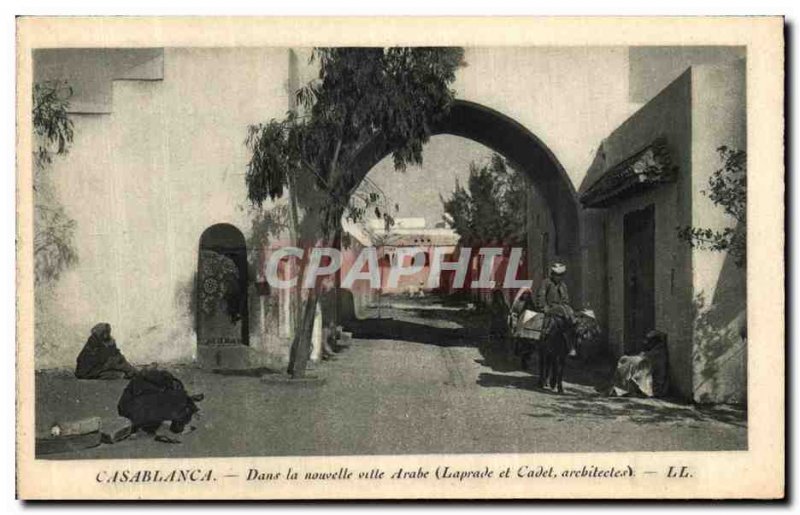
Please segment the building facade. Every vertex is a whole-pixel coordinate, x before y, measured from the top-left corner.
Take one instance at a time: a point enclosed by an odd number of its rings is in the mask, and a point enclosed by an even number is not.
[[[205,232],[224,223],[241,245],[232,251],[252,254],[246,244],[254,217],[247,202],[244,174],[248,157],[244,142],[247,125],[284,115],[289,105],[286,83],[289,64],[286,49],[196,49],[168,48],[152,50],[38,50],[34,56],[36,81],[67,80],[74,90],[70,115],[74,125],[74,141],[65,157],[54,159],[48,172],[67,214],[75,221],[78,262],[55,283],[37,291],[39,305],[36,315],[36,367],[72,366],[94,323],[109,322],[127,357],[135,363],[192,361],[198,354],[196,318],[197,279],[201,245],[202,236],[226,239],[226,235]],[[249,314],[245,336],[248,348],[271,353],[284,346],[286,320],[264,305],[275,301],[258,294],[251,276],[240,293],[247,296],[243,309]]]
[[[599,282],[591,289],[605,308],[609,348],[615,355],[637,352],[644,333],[655,328],[668,334],[670,375],[673,390],[681,397],[698,401],[744,402],[746,393],[746,343],[741,335],[742,324],[746,322],[746,273],[725,253],[694,249],[678,237],[678,229],[689,226],[723,230],[736,222],[706,196],[709,177],[722,166],[717,150],[720,146],[746,150],[745,68],[743,60],[727,64],[692,66],[604,139],[579,191],[586,218],[584,243],[591,252],[589,274]]]
[[[668,333],[673,392],[686,400],[739,402],[744,399],[746,346],[735,339],[745,307],[744,273],[723,254],[694,250],[676,237],[677,226],[727,227],[732,221],[702,193],[719,162],[715,150],[720,145],[746,149],[745,68],[742,48],[692,49],[602,47],[467,49],[467,67],[460,71],[454,88],[462,101],[444,133],[473,139],[506,156],[533,180],[529,212],[527,269],[536,286],[554,258],[568,262],[570,287],[577,307],[592,307],[604,328],[611,354],[635,351],[640,333],[651,326]],[[68,80],[74,91],[70,115],[75,125],[75,139],[67,155],[55,159],[47,172],[66,213],[75,220],[78,260],[56,283],[36,290],[36,368],[71,367],[93,324],[108,321],[126,354],[134,363],[199,361],[247,366],[285,362],[292,336],[294,303],[289,293],[265,288],[256,250],[266,243],[253,241],[256,213],[248,203],[244,175],[249,157],[244,142],[248,125],[282,117],[293,104],[292,90],[316,74],[306,49],[266,48],[37,50],[34,55],[34,81]],[[238,292],[228,322],[203,320],[197,302],[207,285],[210,297],[225,280]],[[629,190],[617,191],[637,168],[666,157],[668,173]],[[203,272],[206,256],[228,273]],[[375,162],[365,158],[365,173]]]

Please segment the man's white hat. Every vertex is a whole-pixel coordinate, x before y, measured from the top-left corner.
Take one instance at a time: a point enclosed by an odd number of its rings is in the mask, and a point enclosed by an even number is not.
[[[564,264],[560,263],[554,263],[551,267],[551,271],[555,274],[560,275],[565,273],[566,271],[566,267]]]

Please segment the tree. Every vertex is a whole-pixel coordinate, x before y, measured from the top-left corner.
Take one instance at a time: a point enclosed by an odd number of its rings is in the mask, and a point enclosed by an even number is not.
[[[66,82],[48,81],[34,84],[32,117],[34,134],[36,145],[34,152],[34,234],[35,284],[40,284],[57,279],[64,270],[77,261],[77,253],[74,248],[75,221],[68,216],[59,201],[48,174],[53,155],[65,155],[73,139],[73,124],[68,115],[69,99],[72,95],[72,90]]]
[[[513,170],[500,155],[494,153],[488,161],[480,165],[474,162],[470,163],[470,173],[466,189],[457,181],[453,194],[448,198],[441,197],[445,212],[449,217],[454,230],[460,237],[462,246],[476,247],[488,244],[499,244],[503,246],[523,246],[526,241],[526,207],[527,181],[522,174]]]
[[[345,215],[356,221],[374,209],[376,216],[384,217],[378,205],[379,195],[359,195],[356,191],[359,181],[352,166],[360,150],[375,138],[381,138],[392,154],[396,170],[405,170],[408,164],[422,164],[422,147],[429,139],[438,120],[448,112],[455,93],[450,89],[457,68],[463,64],[463,50],[459,48],[396,48],[315,48],[311,58],[319,64],[318,78],[298,90],[296,95],[301,112],[290,111],[285,118],[249,127],[246,142],[252,156],[247,168],[246,179],[249,201],[260,207],[266,200],[280,198],[287,188],[302,213],[297,232],[299,243],[306,248],[321,242],[336,246],[341,236],[341,219]],[[289,370],[293,377],[302,377],[305,371],[318,295],[318,286],[309,291],[292,348]],[[301,263],[300,285],[305,281],[306,265]]]
[[[721,252],[727,251],[734,259],[737,266],[746,267],[747,233],[746,227],[747,165],[746,152],[722,146],[717,149],[723,167],[715,171],[709,179],[709,189],[702,192],[712,200],[715,205],[721,206],[725,212],[737,221],[737,225],[720,230],[713,230],[709,228],[687,227],[679,228],[679,237],[689,243],[693,248]]]

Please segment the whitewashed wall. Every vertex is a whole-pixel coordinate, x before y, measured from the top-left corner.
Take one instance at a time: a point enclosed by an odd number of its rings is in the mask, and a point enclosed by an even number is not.
[[[163,53],[163,80],[113,80],[111,102],[106,114],[73,114],[75,139],[68,156],[56,159],[50,172],[67,213],[77,221],[76,245],[80,261],[44,296],[48,299],[37,317],[37,368],[72,366],[93,325],[100,321],[109,322],[123,351],[134,363],[190,360],[195,352],[195,338],[189,306],[200,234],[212,223],[230,222],[247,235],[250,228],[244,178],[247,155],[244,143],[246,125],[284,114],[287,107],[286,82],[289,51],[281,49],[167,49]],[[77,60],[85,67],[102,66],[102,60]]]

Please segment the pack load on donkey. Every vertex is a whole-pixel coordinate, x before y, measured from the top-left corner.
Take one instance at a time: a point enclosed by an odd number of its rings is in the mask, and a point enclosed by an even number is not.
[[[564,368],[567,356],[578,356],[579,338],[594,339],[599,335],[599,326],[590,311],[576,313],[571,306],[566,285],[563,280],[567,266],[557,262],[551,267],[549,276],[542,282],[534,297],[529,288],[524,288],[518,292],[511,309],[509,323],[523,362],[523,368],[527,368],[530,357],[538,350],[540,375],[540,386],[544,387],[548,381],[551,388],[563,391],[562,381]]]

